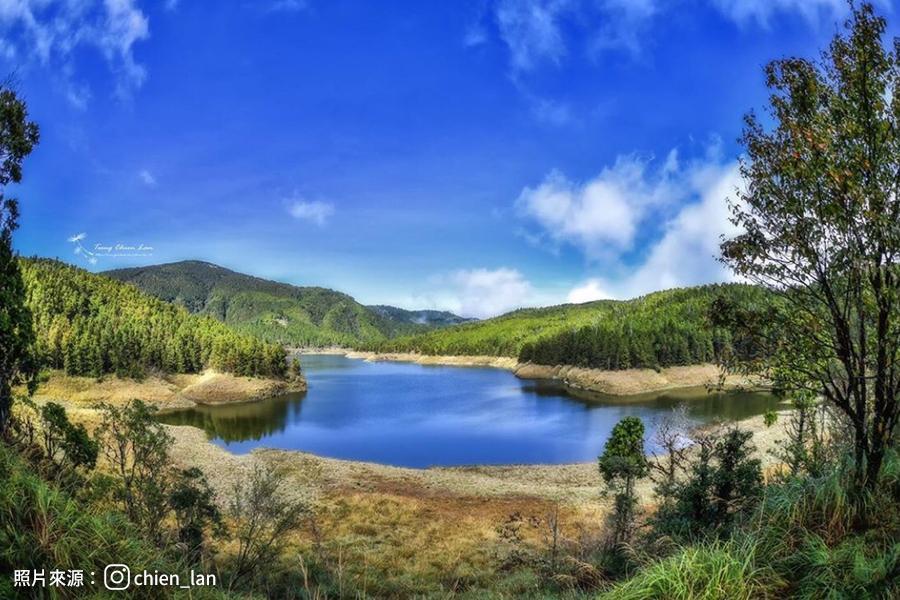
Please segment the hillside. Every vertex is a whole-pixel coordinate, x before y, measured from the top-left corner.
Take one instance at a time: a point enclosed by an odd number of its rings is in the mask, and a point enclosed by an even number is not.
[[[431,325],[410,320],[400,308],[380,311],[367,308],[348,295],[321,287],[300,287],[238,273],[213,264],[199,261],[185,261],[174,263],[108,271],[104,275],[136,286],[140,289],[163,300],[182,305],[191,312],[209,315],[237,329],[270,341],[297,346],[351,346],[382,341],[400,335],[407,335],[428,330]]]
[[[711,285],[658,292],[628,301],[600,301],[582,304],[518,310],[498,317],[380,343],[372,349],[383,352],[415,352],[434,355],[487,355],[516,357],[522,362],[550,365],[562,364],[609,370],[686,365],[710,362],[731,349],[731,332],[712,325],[709,318],[712,302],[723,296],[738,303],[749,302],[763,292],[748,285]]]
[[[399,323],[405,323],[413,325],[421,325],[433,327],[445,327],[463,323],[476,321],[477,319],[461,317],[448,311],[428,310],[409,310],[391,306],[383,305],[369,305],[367,308],[386,318]]]
[[[286,355],[281,347],[232,330],[214,319],[191,314],[183,308],[162,301],[123,283],[51,259],[22,259],[20,263],[27,292],[27,303],[32,313],[38,354],[47,367],[65,370],[68,374],[97,376],[107,373],[136,377],[151,371],[170,373],[196,373],[208,367],[240,375],[267,376],[284,376],[286,368]]]
[[[417,335],[402,337],[375,345],[371,349],[384,352],[414,352],[433,355],[465,355],[518,356],[523,345],[538,339],[592,323],[613,305],[616,301],[599,301],[582,304],[570,304],[550,307],[521,309],[487,320],[470,322]]]

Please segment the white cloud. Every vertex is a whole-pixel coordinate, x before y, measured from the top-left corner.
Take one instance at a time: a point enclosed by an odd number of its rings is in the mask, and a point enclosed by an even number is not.
[[[493,3],[492,14],[500,38],[509,51],[511,69],[514,75],[529,71],[543,64],[559,65],[569,53],[569,47],[575,40],[567,38],[566,29],[579,29],[585,34],[584,49],[595,53],[610,50],[625,50],[633,54],[640,54],[642,40],[647,37],[647,27],[657,18],[681,7],[677,3],[654,0],[497,0]],[[789,13],[799,14],[812,25],[842,17],[848,13],[848,3],[844,0],[707,0],[708,4],[727,18],[741,25],[755,23],[765,27],[774,15]],[[477,45],[485,41],[486,31],[481,27],[468,29],[464,45]],[[877,4],[890,8],[890,0],[875,0]]]
[[[666,202],[675,194],[678,183],[674,178],[673,169],[677,169],[677,156],[673,151],[658,171],[649,170],[649,162],[633,155],[619,157],[613,166],[604,168],[599,175],[584,183],[572,182],[557,170],[549,173],[541,184],[534,188],[525,187],[515,204],[521,215],[535,222],[555,241],[571,243],[579,248],[591,259],[605,258],[622,252],[630,248],[640,225],[651,209]]]
[[[492,270],[482,268],[470,270],[461,270],[454,273],[450,280],[454,287],[460,314],[464,316],[473,316],[481,318],[497,315],[527,304],[533,294],[532,284],[525,279],[521,273],[515,269],[503,268]]]
[[[603,283],[597,279],[589,279],[572,289],[568,294],[566,300],[569,303],[583,303],[597,300],[601,300],[613,298],[613,296],[602,287]]]
[[[481,45],[487,42],[487,33],[483,27],[479,24],[473,24],[467,28],[463,38],[463,47],[473,47]]]
[[[0,35],[3,39],[4,52],[34,60],[45,66],[57,63],[62,66],[61,73],[71,89],[67,94],[75,105],[83,104],[90,95],[85,86],[68,81],[71,77],[73,51],[80,47],[92,47],[100,52],[117,76],[116,93],[123,97],[142,85],[146,77],[145,69],[134,60],[133,48],[136,43],[149,37],[149,26],[147,18],[133,0],[0,0]]]
[[[428,278],[429,289],[400,298],[385,299],[385,303],[414,310],[421,309],[446,310],[465,317],[487,318],[499,315],[518,308],[558,303],[558,298],[538,291],[526,277],[516,269],[504,267],[493,269],[485,268],[463,269]]]
[[[596,4],[601,14],[591,48],[596,51],[608,49],[623,48],[637,55],[640,51],[640,38],[646,25],[658,12],[657,0],[601,0]]]
[[[607,297],[630,298],[663,289],[735,280],[731,272],[717,260],[721,235],[732,237],[739,232],[730,221],[726,198],[734,198],[742,183],[736,162],[723,163],[710,157],[707,161],[694,164],[680,173],[685,183],[685,205],[665,226],[661,237],[651,245],[645,259],[634,267],[623,277],[592,278],[576,286],[569,294],[569,301],[578,302]]]
[[[570,124],[575,121],[571,108],[565,103],[543,98],[532,97],[531,101],[532,107],[532,113],[537,121],[550,125],[561,126]]]
[[[560,21],[563,14],[573,6],[573,2],[566,0],[500,0],[496,7],[495,17],[500,36],[509,49],[512,71],[528,71],[541,62],[559,63],[566,52]]]
[[[147,169],[143,169],[138,172],[139,178],[143,183],[149,187],[156,187],[157,181],[153,174]]]
[[[767,26],[771,17],[777,13],[786,13],[791,12],[798,13],[811,23],[816,23],[824,18],[828,19],[848,13],[848,5],[846,0],[711,0],[713,5],[726,16],[740,24],[755,22],[763,26]]]
[[[319,226],[323,226],[326,222],[333,214],[335,209],[332,204],[320,201],[314,201],[294,200],[288,207],[289,214],[296,219],[309,221]]]

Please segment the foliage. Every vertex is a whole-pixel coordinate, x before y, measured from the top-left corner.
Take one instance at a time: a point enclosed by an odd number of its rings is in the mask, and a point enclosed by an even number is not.
[[[234,530],[238,543],[238,550],[234,558],[230,573],[229,590],[247,578],[264,578],[263,567],[281,556],[289,534],[298,529],[309,515],[310,507],[304,499],[290,499],[281,484],[281,477],[277,470],[256,465],[250,475],[237,481],[233,487],[227,506],[227,514],[234,524]]]
[[[794,476],[805,473],[813,477],[820,477],[829,463],[829,447],[835,444],[828,444],[828,416],[825,405],[809,392],[801,392],[793,396],[792,403],[793,409],[787,417],[784,429],[788,436],[784,445],[773,452],[788,469],[790,475]]]
[[[15,253],[12,247],[12,234],[18,228],[19,206],[15,198],[8,197],[0,190],[0,350],[0,433],[5,429],[10,416],[12,403],[12,387],[25,382],[32,390],[33,378],[38,369],[32,351],[34,336],[31,323],[31,315],[25,303],[26,292]],[[39,140],[38,125],[28,120],[27,107],[15,92],[6,85],[0,85],[0,187],[20,182],[22,177],[22,162]]]
[[[122,514],[85,504],[41,479],[15,451],[0,443],[0,528],[0,598],[16,598],[18,590],[13,588],[11,578],[14,569],[73,569],[101,573],[106,565],[119,563],[129,565],[133,568],[164,573],[185,573],[187,567],[170,558],[143,537]],[[199,588],[192,591],[192,597],[203,598],[222,597],[218,592]],[[149,597],[139,589],[121,593],[122,597]],[[20,597],[32,597],[30,590]]]
[[[33,315],[37,353],[44,365],[53,368],[64,368],[68,374],[99,376],[106,373],[115,373],[121,376],[139,377],[149,370],[192,373],[210,367],[240,375],[284,376],[287,366],[285,351],[280,346],[263,342],[250,336],[236,333],[212,318],[191,315],[185,310],[151,297],[128,285],[49,259],[20,260],[27,292],[27,303]]]
[[[651,368],[712,362],[733,351],[730,330],[710,324],[709,313],[715,300],[722,295],[741,305],[760,300],[761,291],[749,286],[737,285],[710,285],[658,292],[629,301],[604,301],[535,309],[522,309],[488,320],[454,326],[411,337],[400,338],[369,346],[375,350],[390,352],[413,352],[442,355],[483,355],[516,356],[522,362],[551,365],[562,364],[601,369]]]
[[[897,45],[881,42],[887,25],[868,3],[854,8],[843,35],[838,32],[819,64],[797,57],[774,61],[766,69],[772,128],[752,114],[747,116],[743,140],[749,158],[740,167],[747,186],[731,204],[733,223],[745,232],[722,244],[723,259],[738,275],[766,287],[779,299],[764,311],[739,315],[735,323],[767,351],[754,360],[732,363],[733,369],[762,374],[788,393],[805,390],[823,396],[846,416],[853,436],[856,495],[877,486],[884,456],[893,445],[900,412],[900,204],[900,93],[900,52]]]
[[[94,468],[98,455],[98,444],[88,434],[83,424],[72,424],[67,417],[65,409],[61,405],[49,402],[40,407],[40,420],[44,449],[49,460],[56,460],[58,455],[61,455],[60,461],[69,467],[76,469],[82,467],[89,470]]]
[[[760,461],[752,456],[754,448],[750,443],[752,433],[731,427],[722,434],[704,436],[697,440],[697,454],[682,466],[687,475],[673,485],[657,488],[664,494],[660,499],[660,506],[653,519],[654,535],[668,536],[681,540],[699,539],[709,535],[723,536],[730,532],[736,518],[751,510],[762,493],[762,477]]]
[[[404,316],[400,317],[361,305],[348,295],[328,289],[316,287],[299,287],[241,274],[213,264],[197,261],[184,261],[176,263],[107,271],[105,275],[134,285],[145,292],[166,301],[185,306],[190,312],[211,316],[242,332],[273,342],[301,347],[350,346],[383,340],[401,334],[408,334],[427,330],[431,326],[408,321]]]
[[[591,323],[603,313],[603,307],[612,301],[602,301],[583,304],[517,310],[488,320],[465,323],[414,336],[401,337],[381,343],[367,345],[368,349],[386,352],[415,352],[432,355],[472,355],[517,356],[524,344],[545,335],[559,332],[578,325]]]
[[[708,545],[689,546],[669,558],[649,565],[640,571],[638,575],[600,596],[603,600],[646,600],[650,599],[683,600],[752,600],[771,596],[772,587],[772,573],[768,568],[756,566],[754,549],[751,543],[742,545],[730,542],[716,542]]]
[[[523,347],[519,357],[521,361],[542,364],[563,364],[610,370],[633,368],[654,368],[714,362],[735,351],[729,329],[712,325],[709,316],[713,303],[723,297],[740,306],[758,300],[761,295],[760,290],[744,285],[711,285],[693,288],[677,289],[654,293],[637,299],[612,305],[606,313],[592,324],[578,328],[571,328],[556,335],[544,337]]]
[[[176,522],[178,543],[183,546],[187,560],[193,564],[200,563],[205,549],[205,531],[212,527],[220,532],[223,526],[220,512],[215,502],[214,494],[203,472],[195,466],[178,472],[168,498],[168,504],[174,513]]]
[[[639,417],[625,417],[615,425],[598,461],[600,473],[607,485],[616,489],[615,503],[612,518],[612,540],[615,545],[630,539],[634,524],[637,502],[634,486],[637,479],[646,476],[649,468],[644,452],[644,425]]]
[[[161,522],[167,511],[170,481],[167,475],[169,464],[169,449],[173,440],[161,424],[152,419],[156,409],[138,400],[133,400],[123,407],[101,404],[102,420],[97,432],[103,454],[118,479],[119,487],[116,494],[126,515],[149,535],[151,539],[158,543],[161,536]]]

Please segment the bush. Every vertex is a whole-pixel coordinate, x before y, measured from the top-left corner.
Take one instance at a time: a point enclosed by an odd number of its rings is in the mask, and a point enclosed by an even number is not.
[[[89,571],[101,573],[107,564],[122,563],[137,569],[158,570],[162,572],[185,573],[187,568],[175,561],[170,560],[154,546],[143,540],[140,534],[121,513],[95,510],[78,502],[68,495],[45,482],[12,450],[0,443],[0,562],[0,598],[16,597],[10,580],[14,569],[79,569],[85,571],[85,583],[89,591]],[[149,591],[134,590],[128,597],[146,597],[153,594]],[[213,592],[206,596],[203,590],[194,590],[201,592],[199,597],[216,597]]]
[[[751,433],[732,427],[723,434],[706,436],[698,440],[698,454],[688,465],[687,479],[661,489],[667,496],[662,497],[659,509],[653,520],[654,534],[668,536],[681,541],[701,539],[709,535],[726,536],[737,518],[750,512],[763,491],[760,460],[751,457],[755,448],[750,443]]]

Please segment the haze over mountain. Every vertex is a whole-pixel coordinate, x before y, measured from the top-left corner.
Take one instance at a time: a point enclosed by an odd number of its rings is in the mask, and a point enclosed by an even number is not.
[[[397,336],[418,333],[440,326],[455,324],[466,320],[451,313],[435,311],[409,311],[392,307],[366,307],[347,294],[320,287],[301,287],[251,276],[203,261],[184,261],[172,263],[106,271],[104,275],[132,284],[144,291],[166,301],[182,305],[194,313],[208,314],[239,330],[254,334],[264,339],[297,346],[353,345],[383,341]]]
[[[439,327],[454,325],[478,320],[473,318],[462,317],[448,311],[430,310],[409,310],[387,305],[368,305],[367,308],[388,319],[401,323]]]

